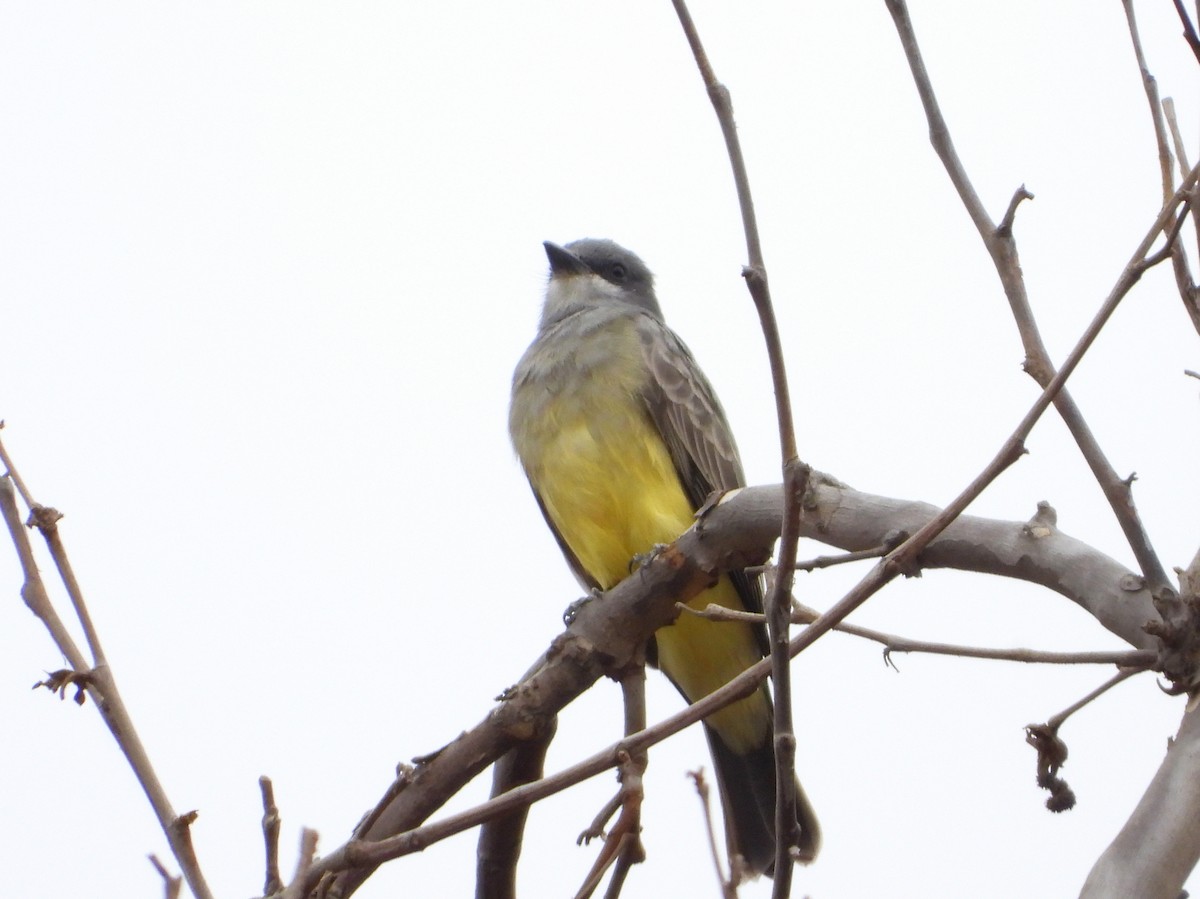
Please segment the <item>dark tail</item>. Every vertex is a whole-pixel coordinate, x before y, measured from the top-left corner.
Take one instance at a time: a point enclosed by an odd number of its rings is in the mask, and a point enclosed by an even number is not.
[[[773,741],[769,738],[759,747],[746,754],[735,753],[712,728],[705,726],[725,817],[725,827],[729,852],[740,854],[744,860],[747,874],[772,876],[775,858],[775,758]],[[799,862],[807,863],[814,860],[820,847],[820,829],[811,805],[797,780],[796,784],[798,837],[795,845]]]

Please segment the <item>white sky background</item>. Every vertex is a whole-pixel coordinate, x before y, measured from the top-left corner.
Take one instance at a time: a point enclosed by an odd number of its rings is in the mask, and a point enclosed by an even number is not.
[[[65,511],[64,536],[128,703],[177,810],[200,809],[194,840],[211,884],[223,898],[262,890],[259,774],[275,778],[288,872],[303,824],[331,851],[388,784],[395,763],[433,750],[478,721],[561,628],[560,613],[579,593],[513,459],[505,431],[510,371],[533,334],[547,266],[540,241],[609,236],[638,251],[656,273],[666,317],[690,344],[726,403],[752,483],[779,479],[773,406],[758,324],[738,273],[746,255],[723,141],[669,3],[10,4],[0,10],[0,409],[6,441],[38,499]],[[718,73],[733,91],[792,380],[803,458],[864,490],[945,503],[985,464],[1037,395],[993,269],[935,156],[899,44],[883,4],[696,3],[693,11]],[[1110,673],[912,656],[886,669],[875,646],[833,635],[795,663],[800,773],[826,828],[823,857],[797,874],[796,897],[1073,895],[1152,777],[1183,708],[1144,675],[1066,725],[1077,810],[1048,814],[1021,727],[1058,712]],[[1021,182],[1038,197],[1019,211],[1017,234],[1034,307],[1055,359],[1063,359],[1159,209],[1157,161],[1147,109],[1118,2],[915,2],[915,27],[962,158],[996,220]],[[0,848],[9,896],[158,897],[162,887],[144,856],[167,851],[147,803],[96,714],[28,687],[61,660],[21,600],[13,553],[0,551],[0,709]],[[1198,345],[1166,266],[1143,279],[1071,383],[1118,472],[1138,472],[1137,501],[1166,565],[1186,565],[1196,549],[1198,406]],[[1020,583],[933,571],[875,597],[853,620],[916,637],[1058,650],[1124,647],[1061,597]],[[631,875],[625,897],[717,896],[687,769],[711,765],[698,729],[652,751],[644,828],[650,861]],[[1021,521],[1049,499],[1063,529],[1132,565],[1121,534],[1069,437],[1051,413],[1029,440],[1030,453],[970,510]],[[607,775],[533,809],[520,881],[524,897],[570,896],[596,853],[573,842],[615,786]],[[1197,154],[1197,69],[1168,2],[1139,4],[1147,55]],[[473,832],[391,865],[358,895],[472,896]],[[563,714],[549,768],[566,766],[619,737],[618,688],[603,682]],[[828,607],[865,568],[800,577],[801,599]],[[651,716],[679,708],[673,689],[651,676]],[[486,776],[455,800],[457,810],[484,798]],[[744,899],[770,895],[767,881],[742,889]]]

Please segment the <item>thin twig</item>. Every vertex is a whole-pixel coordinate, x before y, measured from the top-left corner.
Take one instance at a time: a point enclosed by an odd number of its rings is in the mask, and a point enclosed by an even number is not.
[[[641,823],[641,807],[644,799],[643,776],[648,760],[645,747],[624,753],[619,768],[620,789],[618,795],[620,814],[609,833],[604,837],[605,843],[583,884],[574,899],[588,899],[599,884],[605,871],[615,863],[614,873],[605,897],[614,897],[618,894],[630,867],[645,860],[645,851],[640,839]],[[637,733],[646,728],[645,669],[639,665],[626,670],[620,679],[624,705],[624,731],[626,735]],[[606,812],[614,806],[610,803],[605,806]]]
[[[172,875],[155,855],[153,853],[148,857],[152,865],[162,878],[164,882],[164,895],[165,899],[177,899],[180,895],[182,887],[182,877]]]
[[[895,547],[893,545],[886,544],[864,550],[833,555],[818,556],[806,561],[798,562],[794,565],[794,570],[809,572],[864,560],[879,558]]]
[[[996,234],[1001,237],[1011,237],[1017,209],[1022,202],[1035,199],[1033,195],[1023,183],[1013,194],[1002,220],[996,229]]]
[[[609,820],[621,809],[621,797],[619,793],[608,800],[581,834],[576,839],[576,845],[588,845],[594,839],[604,839]]]
[[[821,555],[805,561],[797,561],[793,567],[794,571],[808,572],[881,557],[900,544],[907,535],[897,535],[900,539],[867,549],[842,553],[835,555]],[[772,563],[767,565],[748,567],[745,571],[755,574],[773,574],[779,570],[780,565]]]
[[[1174,5],[1183,27],[1183,35],[1186,41],[1199,62],[1200,62],[1200,37],[1198,37],[1194,26],[1181,0],[1174,0]]]
[[[279,867],[279,839],[281,827],[281,820],[275,800],[272,781],[267,776],[260,776],[259,781],[264,811],[262,822],[266,858],[265,862],[264,895],[269,897],[284,888]]]
[[[19,482],[10,471],[8,476],[0,478],[0,507],[22,568],[24,578],[20,593],[26,605],[48,630],[53,641],[74,671],[82,675],[90,674],[90,667],[51,603],[17,506],[14,484]],[[93,696],[99,705],[101,697]]]
[[[919,653],[1016,662],[1027,664],[1095,664],[1110,665],[1142,671],[1152,669],[1158,660],[1158,653],[1149,650],[1107,651],[1048,651],[1023,648],[995,649],[892,638],[885,634],[874,636],[864,632],[856,635],[875,640],[881,637],[889,639],[885,652],[886,660],[895,667],[889,655],[895,653]]]
[[[1071,716],[1119,684],[1144,670],[1131,668],[1119,672],[1107,681],[1065,709],[1049,718],[1046,723],[1056,731]]]
[[[716,77],[684,0],[672,1],[718,119],[724,137],[738,195],[749,262],[742,272],[758,313],[766,345],[774,389],[784,483],[787,498],[778,551],[781,573],[765,601],[775,697],[774,710],[774,731],[776,774],[776,852],[773,899],[783,899],[789,895],[792,865],[789,849],[799,841],[795,787],[795,737],[791,709],[790,661],[787,652],[789,620],[788,605],[794,578],[793,573],[798,547],[801,504],[811,469],[799,461],[790,395],[780,336],[773,308],[747,170],[736,127],[729,91]]]
[[[2,440],[0,440],[0,460],[30,509],[28,524],[38,528],[46,542],[84,632],[92,657],[92,668],[99,668],[107,665],[101,642],[83,597],[82,592],[58,532],[57,523],[63,517],[57,510],[34,502],[30,492],[20,476]]]
[[[710,791],[702,769],[687,772],[694,784],[700,804],[710,852],[710,857],[713,863],[714,871],[722,893],[722,899],[737,899],[736,890],[730,879],[726,878],[722,867],[721,854],[719,850],[711,807]]]
[[[1161,106],[1171,138],[1177,166],[1180,176],[1185,177],[1190,167],[1187,149],[1181,133],[1175,107],[1173,97],[1164,97],[1161,102]]]
[[[630,849],[634,844],[641,842],[630,834],[624,834],[614,870],[607,889],[606,888],[604,899],[618,899],[622,890],[632,865],[645,859],[638,858],[637,852]]]
[[[1174,188],[1171,146],[1163,101],[1159,97],[1157,81],[1150,71],[1145,58],[1132,0],[1122,0],[1128,28],[1144,91],[1149,107],[1158,153],[1163,200],[1167,199]],[[1195,288],[1182,242],[1172,246],[1172,262],[1178,290],[1194,326],[1200,332],[1200,310],[1197,306]],[[1182,148],[1182,141],[1176,140],[1176,147]]]
[[[92,665],[87,667],[100,667],[107,664],[99,637],[82,596],[82,592],[58,533],[57,523],[63,516],[55,509],[33,501],[32,496],[16,468],[2,440],[0,440],[0,460],[30,509],[28,525],[38,529],[47,543],[52,556],[84,632],[92,657]]]
[[[295,872],[291,883],[281,895],[280,899],[301,899],[305,894],[304,885],[316,862],[315,856],[319,838],[317,831],[307,828],[303,828],[300,835],[300,848]]]
[[[1129,669],[1121,671],[1077,702],[1041,724],[1026,725],[1026,742],[1037,751],[1037,783],[1050,794],[1046,802],[1047,808],[1054,812],[1061,812],[1074,807],[1076,800],[1074,792],[1066,781],[1059,776],[1059,771],[1067,760],[1068,750],[1066,743],[1059,735],[1060,727],[1070,716],[1096,699],[1118,684],[1142,670]]]
[[[988,648],[918,640],[843,622],[832,629],[838,632],[879,643],[885,648],[885,661],[891,653],[922,653],[1037,664],[1109,664],[1123,667],[1144,669],[1154,666],[1158,659],[1158,653],[1149,650],[1093,651],[1068,652],[1036,650],[1025,648]],[[753,622],[762,620],[762,615],[730,609],[711,603],[699,610],[680,604],[681,613],[694,615],[716,621],[736,621]],[[795,603],[792,615],[793,624],[806,625],[820,618],[820,611]]]
[[[2,441],[0,441],[0,461],[5,467],[4,474],[12,480],[27,508],[34,509],[38,504],[33,501],[32,496],[27,486],[14,467]],[[0,419],[0,431],[5,427],[5,421]]]
[[[63,517],[53,508],[37,506],[31,511],[30,520],[36,525],[43,536],[83,631],[93,660],[92,668],[102,668],[107,666],[107,660],[99,637],[68,555],[62,542],[57,523]]]
[[[1121,0],[1144,91],[1149,107],[1158,152],[1162,197],[1164,202],[1169,198],[1174,189],[1172,172],[1173,164],[1166,126],[1162,116],[1161,106],[1156,79],[1150,71],[1144,55],[1132,0]]]
[[[30,608],[43,621],[56,645],[79,676],[76,680],[87,692],[129,763],[149,801],[192,893],[198,899],[208,899],[212,897],[195,854],[190,828],[195,812],[176,815],[118,690],[111,667],[104,661],[99,639],[89,616],[57,528],[60,515],[48,507],[37,505],[31,508],[31,522],[42,532],[70,595],[96,658],[90,667],[53,609],[37,569],[25,531],[19,524],[12,484],[21,482],[10,457],[0,441],[0,459],[8,469],[8,477],[0,479],[0,504],[25,574],[22,594]],[[30,498],[28,490],[22,485],[22,496]]]
[[[1175,101],[1168,97],[1163,97],[1163,114],[1166,119],[1166,125],[1171,133],[1171,144],[1175,146],[1175,160],[1180,172],[1180,178],[1185,178],[1193,163],[1189,161],[1187,144],[1183,142],[1183,133],[1180,129],[1180,121],[1175,113]],[[1187,269],[1187,253],[1180,252],[1184,268],[1182,282],[1187,284],[1187,289],[1184,293],[1184,304],[1196,330],[1200,331],[1200,303],[1192,275]],[[1196,246],[1196,253],[1200,254],[1200,228],[1196,227],[1195,214],[1192,218],[1192,231],[1195,236]],[[1176,271],[1176,284],[1181,282],[1180,272]]]

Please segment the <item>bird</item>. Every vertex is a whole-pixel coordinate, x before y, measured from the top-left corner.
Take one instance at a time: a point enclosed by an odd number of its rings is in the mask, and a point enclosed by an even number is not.
[[[639,257],[611,240],[587,238],[566,244],[544,243],[550,271],[537,333],[514,370],[509,420],[511,442],[545,519],[575,576],[588,591],[607,591],[629,575],[633,561],[684,533],[711,493],[746,486],[734,437],[714,390],[685,344],[665,323],[650,270]],[[771,695],[765,682],[757,692],[705,718],[704,725],[724,814],[727,848],[749,876],[774,875],[776,782]],[[684,614],[655,633],[646,654],[690,703],[705,697],[767,654],[767,636],[763,624],[723,622]],[[731,571],[688,603],[699,610],[712,603],[736,610],[762,612],[762,579],[743,571]],[[812,806],[797,781],[798,835],[792,856],[805,864],[815,859],[822,837]]]

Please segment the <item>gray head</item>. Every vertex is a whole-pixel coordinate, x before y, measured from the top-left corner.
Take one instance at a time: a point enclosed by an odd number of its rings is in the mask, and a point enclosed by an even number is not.
[[[548,241],[544,245],[550,264],[550,277],[541,323],[544,327],[582,309],[610,304],[623,304],[645,310],[661,320],[662,314],[653,290],[653,275],[637,255],[610,240],[586,238],[561,246]]]

